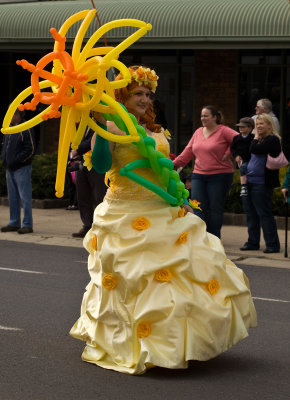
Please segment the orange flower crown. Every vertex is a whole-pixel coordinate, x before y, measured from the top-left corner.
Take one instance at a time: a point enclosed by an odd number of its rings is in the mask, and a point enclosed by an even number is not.
[[[140,85],[138,86],[144,85],[150,87],[150,90],[154,93],[155,93],[157,85],[157,81],[159,78],[155,71],[145,67],[141,66],[135,70],[131,68],[129,68],[133,81],[134,80]]]

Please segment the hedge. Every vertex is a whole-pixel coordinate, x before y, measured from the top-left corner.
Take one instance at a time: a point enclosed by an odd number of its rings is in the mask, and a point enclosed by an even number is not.
[[[237,168],[234,172],[234,178],[226,201],[225,208],[225,212],[239,213],[243,213],[242,203],[240,196],[240,176],[239,171]],[[285,167],[280,169],[279,174],[280,184],[281,182],[281,187],[274,190],[272,201],[272,206],[274,215],[281,216],[285,214],[285,201],[281,190],[282,184],[286,173],[289,167]]]
[[[55,188],[54,190],[57,162],[57,153],[35,155],[32,164],[32,194],[34,199],[55,199]],[[240,195],[240,177],[239,170],[235,170],[233,182],[228,195],[225,206],[225,211],[235,213],[243,213]],[[275,215],[283,215],[284,211],[284,202],[281,188],[274,189],[273,202],[273,211]],[[5,170],[0,160],[0,196],[7,196],[7,192],[5,174]],[[280,182],[283,182],[288,167],[280,168]],[[65,187],[64,199],[68,197],[67,192],[67,187]],[[188,171],[190,174],[190,169]]]

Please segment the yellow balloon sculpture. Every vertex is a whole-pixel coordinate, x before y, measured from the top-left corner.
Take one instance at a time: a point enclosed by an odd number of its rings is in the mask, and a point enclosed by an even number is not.
[[[66,20],[58,32],[54,27],[50,31],[55,41],[54,51],[41,58],[35,66],[24,60],[16,62],[31,73],[31,86],[19,94],[11,104],[3,121],[2,134],[14,134],[28,129],[50,118],[61,118],[58,151],[58,162],[55,188],[57,197],[63,196],[66,167],[70,144],[73,149],[77,148],[88,126],[101,136],[108,140],[121,143],[138,142],[140,138],[134,124],[126,111],[114,98],[114,89],[127,86],[131,81],[131,75],[126,66],[118,60],[119,54],[152,29],[151,25],[135,19],[123,19],[109,22],[96,31],[82,48],[84,37],[94,17],[96,9],[81,11]],[[125,136],[114,135],[100,128],[90,116],[91,111],[105,113],[118,114],[124,122],[129,133]],[[111,29],[126,26],[137,28],[139,29],[115,47],[94,47],[100,38]],[[25,109],[34,111],[39,103],[48,104],[47,108],[35,117],[16,126],[10,126],[12,118],[17,108],[21,111]],[[65,37],[70,26],[83,19],[75,38],[71,55],[65,51]],[[118,81],[108,81],[106,73],[112,66],[122,73],[123,79]],[[52,61],[53,67],[51,72],[44,69]],[[33,95],[32,101],[20,104],[26,99]],[[45,88],[49,88],[48,92],[40,91]],[[45,79],[39,82],[39,78]]]

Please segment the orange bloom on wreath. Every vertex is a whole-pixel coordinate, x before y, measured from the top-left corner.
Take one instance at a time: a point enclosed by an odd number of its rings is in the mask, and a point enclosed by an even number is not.
[[[167,282],[171,281],[172,274],[171,273],[169,270],[164,268],[164,269],[159,270],[155,272],[154,279],[155,280],[161,282]]]
[[[207,288],[211,295],[212,295],[216,294],[219,290],[220,289],[220,285],[217,279],[213,279],[209,281],[207,285]]]
[[[113,276],[110,272],[110,274],[107,274],[103,277],[102,282],[103,287],[109,290],[111,290],[115,288],[117,286],[118,282],[117,277]]]
[[[140,67],[139,67],[136,72],[137,78],[137,79],[142,80],[144,80],[146,76],[146,72],[144,68]]]
[[[184,208],[180,208],[180,210],[178,212],[178,218],[184,217],[185,215],[185,209]]]
[[[189,202],[190,206],[194,209],[197,209],[202,210],[199,206],[200,204],[201,203],[196,200],[190,200],[189,198]]]
[[[98,236],[94,235],[91,242],[92,248],[95,250],[97,250],[97,237]]]
[[[137,329],[137,334],[138,338],[144,338],[150,335],[151,333],[151,324],[148,322],[142,322],[138,324]]]
[[[188,238],[188,236],[189,232],[183,232],[179,237],[177,241],[178,244],[182,244],[187,242]]]
[[[150,221],[145,217],[138,217],[133,221],[132,225],[134,229],[139,230],[139,231],[148,229],[150,226]]]

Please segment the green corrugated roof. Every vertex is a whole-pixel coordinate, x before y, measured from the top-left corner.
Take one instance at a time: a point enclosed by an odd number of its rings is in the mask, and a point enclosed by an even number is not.
[[[136,18],[152,24],[153,29],[137,42],[136,46],[198,48],[217,47],[219,43],[232,48],[243,47],[290,47],[290,4],[287,0],[156,0],[94,0],[102,23],[121,18]],[[49,31],[51,27],[59,28],[68,17],[81,10],[93,8],[90,0],[73,0],[71,1],[58,1],[5,4],[0,4],[0,46],[11,45],[18,43],[29,43],[37,45],[52,41]],[[131,32],[128,28],[113,30],[106,35],[111,42],[119,41]],[[97,29],[97,20],[88,32],[87,37]],[[76,34],[76,29],[71,29],[68,33],[68,39]]]

